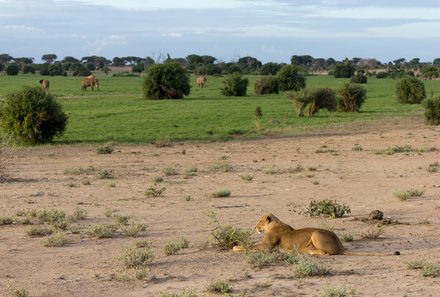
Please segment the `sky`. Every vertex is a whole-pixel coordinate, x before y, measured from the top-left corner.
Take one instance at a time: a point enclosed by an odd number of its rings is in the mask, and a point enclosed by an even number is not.
[[[0,54],[6,53],[14,57],[33,57],[38,64],[43,54],[56,54],[59,60],[67,56],[78,58],[93,55],[103,56],[110,60],[114,57],[135,56],[144,58],[148,56],[158,61],[169,55],[173,58],[184,58],[191,54],[215,56],[218,61],[230,62],[246,56],[252,56],[263,62],[289,63],[292,55],[310,55],[316,58],[332,58],[339,60],[356,57],[365,58],[375,58],[384,63],[401,58],[409,59],[418,58],[423,62],[431,62],[440,56],[440,1],[434,0],[361,0],[212,0],[44,0],[0,0]]]

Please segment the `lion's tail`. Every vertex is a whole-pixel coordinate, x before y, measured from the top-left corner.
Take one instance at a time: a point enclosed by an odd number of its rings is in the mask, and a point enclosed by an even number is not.
[[[400,253],[399,251],[395,251],[395,252],[391,254],[392,253],[384,253],[366,252],[355,252],[347,250],[346,249],[343,253],[344,255],[361,256],[387,256],[396,255],[400,255]]]

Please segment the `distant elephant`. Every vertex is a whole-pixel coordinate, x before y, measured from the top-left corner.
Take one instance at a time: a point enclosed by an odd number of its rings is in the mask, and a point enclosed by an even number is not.
[[[99,91],[99,80],[97,79],[92,75],[89,76],[82,80],[81,84],[83,92],[87,90],[87,87],[91,87],[92,91],[93,91],[95,86],[96,86],[98,91]]]
[[[198,87],[203,87],[207,79],[205,76],[198,76],[196,80],[196,83]]]
[[[49,80],[41,79],[39,82],[43,90],[48,91],[49,87]]]

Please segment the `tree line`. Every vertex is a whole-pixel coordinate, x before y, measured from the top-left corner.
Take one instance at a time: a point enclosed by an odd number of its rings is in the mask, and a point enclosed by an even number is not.
[[[0,71],[4,71],[9,75],[16,75],[20,73],[34,73],[38,71],[41,75],[66,75],[70,73],[75,76],[87,76],[93,71],[99,70],[108,73],[112,67],[131,67],[132,72],[141,73],[153,65],[159,63],[172,61],[180,64],[189,72],[198,75],[219,75],[237,72],[243,74],[275,75],[287,63],[276,63],[272,62],[264,63],[252,56],[239,57],[236,61],[227,62],[221,61],[212,56],[192,54],[184,58],[172,58],[168,55],[154,59],[150,57],[143,58],[135,56],[115,57],[111,60],[101,56],[86,56],[79,59],[68,55],[60,60],[56,54],[45,54],[41,56],[42,63],[35,63],[35,57],[14,57],[7,54],[0,54]],[[419,73],[428,78],[439,77],[440,58],[436,58],[431,62],[421,62],[419,57],[407,61],[404,57],[384,63],[376,59],[356,57],[339,61],[332,58],[316,58],[310,55],[292,55],[290,64],[298,66],[304,72],[335,72],[348,65],[355,71],[373,72],[379,69],[385,69],[392,72],[411,72]]]

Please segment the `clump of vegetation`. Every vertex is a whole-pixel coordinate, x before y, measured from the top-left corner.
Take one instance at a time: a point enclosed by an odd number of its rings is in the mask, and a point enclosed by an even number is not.
[[[224,190],[215,191],[217,192],[212,193],[212,197],[217,198],[223,198],[230,197],[231,195],[231,191],[227,189],[222,189]]]
[[[325,199],[320,201],[312,200],[307,208],[304,212],[304,214],[311,217],[322,216],[334,218],[339,218],[343,217],[347,213],[351,213],[351,210],[349,206],[345,204],[340,204],[335,200]]]
[[[384,233],[383,228],[372,228],[374,229],[370,229],[365,232],[359,235],[363,239],[369,240],[373,240],[378,238]]]
[[[94,225],[89,228],[87,232],[88,235],[89,233],[89,236],[96,237],[100,239],[105,238],[109,238],[113,237],[116,231],[118,230],[118,226],[114,224],[97,224],[99,225]]]
[[[401,146],[397,145],[395,146],[389,147],[385,149],[381,149],[376,151],[376,154],[382,154],[391,155],[397,153],[407,153],[414,152],[418,153],[431,152],[437,151],[439,150],[435,147],[414,148],[413,147],[409,145],[405,145]]]
[[[115,221],[116,224],[120,226],[124,226],[128,225],[128,224],[130,217],[129,215],[114,215],[113,217]]]
[[[50,235],[54,233],[54,229],[52,227],[46,226],[33,226],[26,231],[27,235],[33,237],[42,237]]]
[[[351,82],[353,83],[362,84],[366,84],[368,81],[368,79],[366,75],[362,72],[359,72],[357,73],[351,77]]]
[[[30,216],[38,219],[39,223],[46,223],[54,226],[61,229],[65,229],[67,226],[66,218],[65,213],[63,210],[57,209],[52,209],[48,210],[46,209],[43,209],[39,210],[35,210],[30,213]]]
[[[155,100],[164,99],[180,99],[187,95],[189,95],[191,86],[190,85],[189,77],[185,69],[177,62],[167,62],[163,64],[155,64],[149,67],[146,73],[143,86],[144,95],[145,99],[151,99]]]
[[[424,277],[431,277],[433,278],[440,277],[440,265],[429,262],[424,259],[420,259],[422,260],[417,260],[410,262],[407,263],[408,270],[409,269],[417,269],[421,271],[420,274]]]
[[[260,106],[257,106],[255,112],[255,119],[254,124],[258,132],[259,131],[260,131],[262,127],[261,122],[261,120],[263,116],[263,114]]]
[[[12,293],[12,297],[27,297],[29,296],[27,290],[23,288],[19,289],[14,289]]]
[[[114,148],[109,144],[107,144],[97,147],[97,153],[100,154],[112,154],[114,152]]]
[[[349,289],[342,287],[328,287],[324,288],[320,296],[321,297],[344,297],[355,296],[355,292],[353,289]]]
[[[68,241],[64,233],[60,232],[57,232],[49,236],[44,240],[43,245],[47,247],[60,247],[65,245]]]
[[[142,244],[136,244],[131,247],[126,249],[120,257],[125,267],[129,269],[131,268],[136,269],[148,268],[148,266],[154,258],[154,254],[149,245],[142,241]]]
[[[189,241],[185,238],[180,236],[180,237],[173,238],[166,241],[163,246],[163,250],[166,256],[167,255],[172,255],[176,254],[181,250],[189,247]]]
[[[148,197],[159,197],[163,196],[163,194],[166,189],[165,187],[159,188],[158,189],[155,185],[151,186],[145,191],[145,195]]]
[[[399,199],[399,200],[404,201],[408,200],[412,198],[421,196],[425,193],[424,192],[423,190],[413,189],[407,189],[409,190],[398,191],[394,193],[394,196]]]
[[[294,272],[295,270],[295,274],[298,278],[302,278],[310,276],[322,276],[329,275],[332,271],[328,268],[319,263],[318,261],[313,258],[301,255],[293,266]]]
[[[111,171],[105,170],[101,170],[98,174],[98,178],[101,179],[113,179],[114,177],[113,173]]]
[[[246,175],[240,175],[240,178],[245,181],[249,182],[253,180],[254,178],[254,176],[249,174],[244,174]]]
[[[434,97],[428,98],[422,101],[422,103],[425,109],[424,116],[426,123],[432,125],[440,125],[440,96],[436,96]]]
[[[72,215],[69,217],[70,221],[75,222],[79,220],[84,220],[87,216],[87,210],[76,207]]]
[[[338,65],[337,64],[333,73],[335,78],[350,78],[354,75],[355,71],[355,67],[347,60],[343,63]]]
[[[171,293],[165,292],[167,293],[162,293],[161,292],[160,297],[196,297],[198,296],[196,292],[193,290],[189,289],[185,289],[178,293]]]
[[[178,175],[178,171],[174,168],[170,167],[167,167],[162,170],[162,172],[163,172],[165,176],[171,176]]]
[[[146,224],[138,223],[139,224],[134,224],[126,225],[124,229],[124,230],[128,236],[133,237],[138,237],[140,233],[146,231],[147,227],[147,225]]]
[[[277,76],[279,80],[279,84],[280,90],[285,91],[298,91],[306,86],[306,80],[305,76],[301,74],[298,67],[293,65],[285,65],[278,71]]]
[[[64,174],[69,175],[87,175],[92,174],[96,172],[96,168],[92,167],[94,166],[90,166],[86,168],[78,168],[66,169],[64,172]]]
[[[435,173],[433,172],[438,172],[440,169],[440,164],[439,162],[435,162],[430,164],[429,164],[427,168],[427,171],[430,172]]]
[[[358,84],[352,83],[347,83],[339,90],[338,105],[338,110],[346,112],[359,112],[363,103],[365,102],[367,92],[365,88],[364,88]]]
[[[256,251],[254,252],[250,252],[246,254],[246,257],[247,261],[251,266],[259,268],[267,267],[279,261],[284,258],[281,253],[276,252],[260,251]]]
[[[217,163],[217,164],[210,165],[208,170],[213,173],[220,172],[232,172],[233,170],[233,166],[227,163]]]
[[[231,292],[232,291],[232,287],[231,286],[228,282],[224,281],[216,281],[216,282],[210,285],[208,289],[209,292],[213,293],[217,293],[226,294]]]
[[[223,82],[223,86],[221,90],[221,94],[225,96],[246,96],[247,88],[249,82],[247,78],[243,78],[241,74],[237,72],[230,74],[226,76],[225,80]]]
[[[64,132],[67,125],[68,116],[62,110],[61,106],[50,93],[47,93],[39,87],[35,87],[25,86],[20,90],[7,94],[1,110],[1,123],[4,133],[29,144],[37,144],[51,142],[55,136],[61,136]]]
[[[422,102],[426,97],[426,93],[424,83],[420,80],[414,77],[405,77],[396,84],[396,98],[398,103],[402,103],[417,104]]]
[[[332,111],[336,110],[337,103],[336,99],[336,95],[335,91],[329,88],[318,88],[314,89],[303,89],[299,91],[295,92],[291,94],[291,100],[295,103],[297,111],[298,116],[302,117],[307,106],[308,106],[308,117],[313,116],[321,109],[327,109],[328,111]]]
[[[3,137],[0,141],[0,182],[2,182],[6,180],[8,176],[6,168],[7,168],[8,163],[12,156],[12,148],[10,144],[10,139],[7,137]]]
[[[272,94],[278,94],[280,88],[279,83],[279,79],[274,76],[270,75],[268,76],[262,77],[261,79],[256,81],[255,84],[255,92],[257,95]]]
[[[9,225],[13,224],[14,221],[12,217],[0,216],[0,225]]]
[[[215,213],[210,213],[209,217],[213,219],[213,227],[211,230],[211,235],[215,242],[217,246],[218,246],[222,249],[232,249],[233,247],[238,245],[246,247],[250,247],[251,245],[250,236],[251,238],[251,232],[246,230],[241,229],[226,225],[221,225],[217,219]]]

